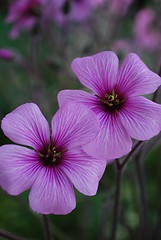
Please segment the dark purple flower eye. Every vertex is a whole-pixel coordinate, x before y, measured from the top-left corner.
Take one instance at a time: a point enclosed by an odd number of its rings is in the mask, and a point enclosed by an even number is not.
[[[112,93],[106,93],[102,96],[101,97],[96,94],[95,96],[100,100],[98,103],[99,106],[102,106],[103,110],[108,113],[118,113],[116,112],[122,109],[120,108],[122,108],[125,101],[125,98],[120,95],[117,93],[116,93],[114,89],[113,89]]]

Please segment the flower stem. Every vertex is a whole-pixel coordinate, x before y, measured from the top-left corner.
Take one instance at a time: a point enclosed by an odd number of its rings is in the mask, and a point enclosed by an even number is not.
[[[160,229],[161,223],[161,204],[160,207],[158,210],[159,215],[158,218],[156,225],[153,232],[152,239],[154,240],[158,240],[161,234],[161,227]]]
[[[133,155],[136,154],[137,150],[140,149],[140,148],[144,142],[140,141],[138,141],[135,145],[131,151],[125,158],[122,163],[118,164],[121,166],[118,166],[122,169]]]
[[[117,166],[119,166],[118,162],[119,163],[117,159],[115,160],[116,166],[116,177],[115,194],[114,206],[113,215],[113,220],[112,225],[111,238],[109,239],[114,240],[116,240],[117,234],[118,225],[119,221],[120,213],[120,208],[121,192],[121,185],[122,181],[123,169]]]
[[[48,240],[53,240],[51,229],[50,223],[49,219],[47,215],[42,215],[43,219],[44,231],[45,239]]]
[[[134,162],[135,163],[135,167],[137,176],[139,189],[140,195],[140,200],[141,208],[140,206],[141,213],[142,231],[142,238],[148,240],[150,239],[150,231],[149,216],[149,212],[147,196],[146,185],[147,187],[146,180],[145,172],[142,160],[140,157],[141,155],[141,150],[137,155]]]
[[[0,230],[0,237],[1,237],[5,239],[12,240],[27,240],[27,238],[23,238],[16,235],[12,233],[4,231],[5,230]]]

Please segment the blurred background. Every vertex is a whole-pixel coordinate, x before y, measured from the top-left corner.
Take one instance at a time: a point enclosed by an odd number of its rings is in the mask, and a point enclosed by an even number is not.
[[[57,93],[63,89],[83,89],[70,67],[72,60],[77,57],[92,55],[105,50],[111,50],[117,53],[121,62],[128,52],[135,52],[153,72],[158,73],[161,63],[161,0],[59,0],[25,0],[13,1],[1,0],[0,5],[0,120],[8,113],[20,105],[27,102],[34,102],[38,105],[49,122],[58,108]],[[157,136],[145,145],[141,154],[136,156],[129,164],[125,171],[122,188],[121,211],[120,221],[117,240],[125,240],[132,239],[139,240],[146,239],[161,240],[161,136]],[[111,228],[114,191],[114,165],[108,165],[101,181],[97,195],[93,197],[86,197],[76,191],[77,207],[73,212],[65,216],[50,216],[52,231],[56,240],[102,239],[109,239]],[[35,213],[30,209],[28,201],[28,191],[17,197],[9,196],[0,189],[0,229],[12,232],[31,239],[44,239],[43,231],[42,216]],[[0,145],[11,142],[0,132]]]

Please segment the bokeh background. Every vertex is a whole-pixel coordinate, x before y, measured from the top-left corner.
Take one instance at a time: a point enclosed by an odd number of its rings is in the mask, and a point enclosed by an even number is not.
[[[51,11],[44,23],[39,24],[38,28],[28,30],[24,26],[21,30],[18,37],[13,39],[10,32],[15,22],[9,24],[5,21],[9,11],[9,3],[15,1],[0,0],[0,120],[8,113],[20,105],[27,102],[34,102],[38,105],[49,122],[58,108],[57,93],[63,89],[83,89],[70,67],[72,60],[77,57],[92,55],[105,50],[111,50],[117,53],[121,62],[126,54],[130,52],[136,52],[149,68],[154,72],[158,72],[161,64],[161,0],[105,0],[99,5],[94,7],[84,19],[65,18],[62,22],[54,17],[55,10]],[[124,174],[122,189],[121,214],[117,240],[135,239],[136,240],[147,239],[157,240],[161,239],[161,139],[160,135],[145,144],[141,154],[136,156],[128,165]],[[50,215],[51,225],[54,237],[58,240],[100,239],[109,239],[111,228],[114,193],[114,165],[107,166],[104,176],[101,180],[97,195],[93,197],[86,197],[76,191],[77,207],[73,212],[65,216],[58,216]],[[10,196],[0,189],[0,229],[12,232],[31,239],[44,239],[42,216],[31,211],[28,201],[28,191],[16,197]],[[0,145],[10,142],[0,129]],[[11,53],[5,57],[2,49],[8,49]],[[160,101],[160,95],[156,101]]]

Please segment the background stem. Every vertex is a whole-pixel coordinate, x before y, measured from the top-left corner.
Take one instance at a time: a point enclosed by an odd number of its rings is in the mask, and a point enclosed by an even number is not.
[[[146,186],[146,179],[144,167],[140,157],[141,151],[136,157],[134,162],[135,164],[136,174],[138,182],[139,191],[140,197],[140,210],[141,214],[142,232],[142,239],[150,240],[150,231],[149,216],[149,212],[147,196]]]
[[[120,214],[120,208],[121,192],[121,187],[122,179],[123,169],[118,167],[119,166],[117,158],[115,161],[116,165],[116,174],[115,191],[115,198],[114,203],[113,216],[112,229],[111,234],[111,238],[109,239],[114,240],[115,240],[117,236],[117,232],[119,220]]]
[[[5,230],[0,230],[0,237],[3,237],[1,238],[0,239],[4,238],[2,239],[15,240],[29,240],[29,239],[21,237],[9,232],[3,231]]]
[[[42,215],[43,219],[44,231],[44,235],[46,240],[53,240],[52,234],[51,227],[49,219],[50,218],[46,215]]]

